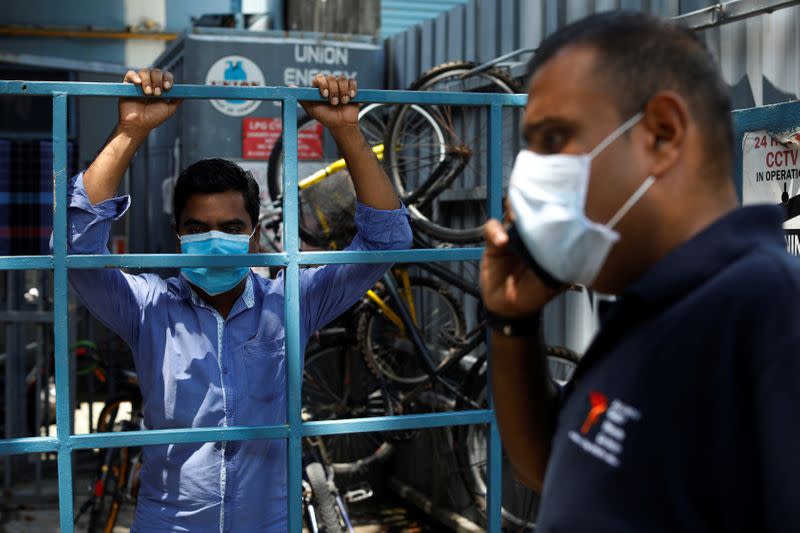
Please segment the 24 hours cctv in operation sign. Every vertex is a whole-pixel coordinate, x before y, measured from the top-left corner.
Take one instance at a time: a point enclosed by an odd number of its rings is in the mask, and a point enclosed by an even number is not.
[[[800,256],[800,152],[797,145],[781,143],[765,130],[745,132],[742,145],[743,155],[743,205],[762,204],[783,205],[787,213],[784,226],[786,234],[787,246],[790,253]]]

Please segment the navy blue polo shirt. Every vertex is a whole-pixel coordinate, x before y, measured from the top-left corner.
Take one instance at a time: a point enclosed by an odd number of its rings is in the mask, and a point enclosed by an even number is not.
[[[800,531],[800,262],[788,254],[782,228],[783,212],[774,206],[738,208],[669,253],[627,290],[604,318],[602,328],[577,369],[574,380],[564,389],[542,496],[537,533],[561,531],[584,532],[725,531],[729,532]]]

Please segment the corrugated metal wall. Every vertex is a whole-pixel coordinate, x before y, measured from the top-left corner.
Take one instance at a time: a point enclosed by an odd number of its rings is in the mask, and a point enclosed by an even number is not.
[[[390,88],[404,88],[423,72],[440,63],[453,60],[487,61],[518,48],[535,47],[544,37],[565,24],[592,13],[614,9],[637,9],[672,18],[716,3],[708,0],[471,0],[465,4],[387,40]],[[768,104],[795,98],[800,94],[800,68],[797,63],[800,51],[800,7],[790,7],[702,32],[715,55],[719,58],[724,78],[734,89],[735,107],[748,107]]]
[[[405,88],[424,72],[441,63],[458,60],[485,62],[516,49],[537,46],[542,39],[563,25],[595,12],[617,9],[642,10],[662,16],[672,17],[706,7],[715,3],[707,0],[472,0],[465,4],[386,40],[388,88]],[[720,62],[723,76],[731,88],[735,108],[758,106],[795,99],[800,93],[800,5],[703,31],[710,48]],[[582,351],[591,339],[595,329],[588,297],[575,293],[566,296],[550,306],[547,336],[549,341]],[[518,134],[512,127],[504,133],[504,139],[513,143],[505,155],[511,159],[517,148]],[[472,177],[466,177],[459,185],[473,187]],[[455,217],[474,217],[468,210]],[[509,160],[505,172],[511,169]]]

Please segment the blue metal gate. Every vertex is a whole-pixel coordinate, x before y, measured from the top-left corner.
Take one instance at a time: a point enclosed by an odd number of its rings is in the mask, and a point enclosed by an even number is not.
[[[302,527],[301,440],[305,436],[415,429],[474,424],[490,425],[487,495],[489,531],[499,533],[501,526],[501,444],[490,396],[489,409],[456,412],[311,422],[301,421],[301,391],[302,379],[299,314],[299,270],[301,266],[340,263],[368,263],[479,260],[482,248],[382,251],[299,252],[298,233],[297,142],[297,109],[299,100],[321,100],[316,89],[271,87],[254,88],[177,85],[169,93],[169,97],[189,99],[262,99],[282,102],[285,150],[283,200],[285,252],[281,253],[226,256],[167,254],[67,255],[67,98],[71,96],[142,97],[140,90],[131,85],[119,84],[0,81],[0,95],[52,96],[53,113],[54,245],[52,255],[0,257],[0,270],[54,270],[54,321],[57,436],[0,440],[0,455],[54,452],[58,454],[58,476],[61,532],[73,532],[73,506],[72,451],[83,449],[177,443],[259,439],[288,439],[288,496],[290,532],[300,532]],[[70,407],[70,367],[67,332],[68,308],[67,269],[185,267],[189,266],[269,266],[285,268],[285,315],[288,395],[287,424],[256,427],[192,428],[81,435],[73,435]],[[363,90],[358,94],[357,102],[487,106],[489,118],[489,181],[488,210],[491,216],[499,218],[502,214],[502,110],[504,106],[520,107],[525,105],[526,95]]]

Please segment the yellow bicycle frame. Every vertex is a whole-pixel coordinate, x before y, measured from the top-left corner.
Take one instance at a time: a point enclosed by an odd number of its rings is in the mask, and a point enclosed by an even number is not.
[[[299,181],[298,186],[300,190],[303,190],[310,187],[331,175],[346,169],[347,167],[345,160],[342,158],[332,162],[332,163],[309,176]],[[384,148],[384,144],[379,144],[372,147],[372,150],[379,161],[383,161]]]
[[[344,158],[341,158],[303,179],[299,181],[298,186],[300,190],[306,189],[320,182],[330,176],[346,169],[347,165]],[[384,315],[405,334],[405,327],[401,319],[376,292],[370,289],[367,293],[368,298],[377,305]],[[413,298],[409,276],[407,270],[399,270],[399,274],[403,288],[402,293],[411,315],[413,322],[417,325],[416,309]],[[329,233],[329,225],[322,211],[317,209],[316,214],[324,232]],[[379,161],[383,161],[384,151],[384,144],[378,144],[371,148]]]
[[[410,278],[406,269],[397,269],[402,285],[402,295],[409,310],[414,324],[417,325],[416,309],[411,289]],[[376,292],[370,289],[367,293],[368,298],[378,306],[385,316],[405,334],[405,327],[401,319]]]

